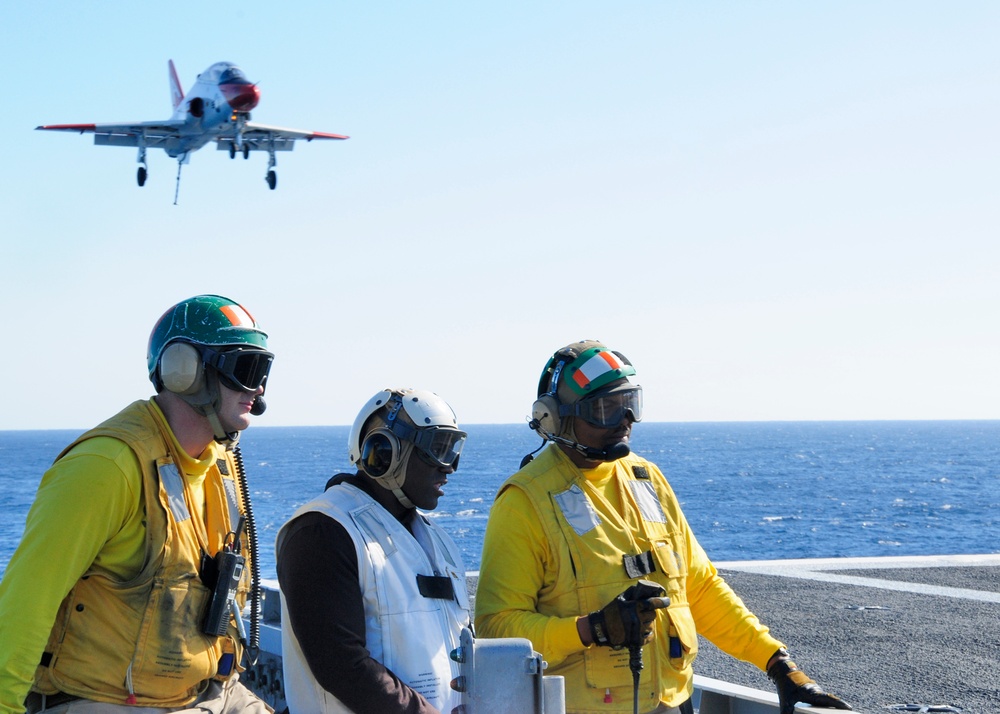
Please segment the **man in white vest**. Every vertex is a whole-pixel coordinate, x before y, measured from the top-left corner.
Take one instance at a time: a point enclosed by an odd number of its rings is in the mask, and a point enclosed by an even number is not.
[[[459,429],[453,409],[438,396],[425,390],[388,389],[377,393],[358,414],[349,437],[349,457],[359,472],[334,476],[321,496],[301,507],[279,532],[276,545],[277,572],[282,592],[282,645],[286,697],[291,714],[325,714],[347,712],[358,714],[449,714],[461,696],[450,688],[450,681],[458,675],[458,665],[450,659],[463,627],[470,626],[470,612],[464,565],[455,541],[417,509],[433,510],[444,493],[442,489],[456,469],[467,434]]]

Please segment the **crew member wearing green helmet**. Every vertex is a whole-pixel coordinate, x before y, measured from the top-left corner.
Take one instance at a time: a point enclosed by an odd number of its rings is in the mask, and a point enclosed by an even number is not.
[[[476,625],[478,637],[527,637],[550,664],[546,674],[565,676],[567,712],[642,712],[650,714],[692,714],[693,664],[700,634],[729,654],[760,667],[776,683],[782,714],[791,714],[796,702],[850,710],[844,701],[825,693],[793,663],[784,647],[748,609],[717,572],[690,529],[670,485],[655,464],[629,452],[630,427],[642,417],[642,389],[627,379],[636,373],[628,359],[597,341],[585,340],[559,349],[546,365],[540,379],[529,425],[542,437],[545,448],[536,458],[526,457],[519,470],[501,486],[487,521],[476,600]]]
[[[159,712],[265,713],[273,711],[240,683],[238,673],[246,642],[235,614],[247,599],[252,561],[252,513],[235,443],[254,415],[263,411],[262,397],[273,356],[267,349],[267,337],[247,310],[230,298],[202,294],[172,306],[155,324],[148,345],[148,371],[157,393],[152,399],[137,401],[71,443],[43,476],[22,537],[0,585],[0,712]]]

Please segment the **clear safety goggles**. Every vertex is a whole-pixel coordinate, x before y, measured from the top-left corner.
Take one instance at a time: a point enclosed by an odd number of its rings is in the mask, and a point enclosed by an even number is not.
[[[431,427],[433,428],[416,430],[415,434],[410,437],[416,448],[417,455],[429,465],[437,467],[451,467],[456,468],[467,437],[465,432],[449,428]]]
[[[561,417],[571,416],[578,417],[590,424],[602,428],[613,428],[619,426],[628,414],[635,423],[642,420],[642,388],[638,384],[630,388],[589,397],[573,404],[560,405],[559,412]]]
[[[453,428],[435,426],[419,429],[408,426],[397,420],[391,427],[391,431],[398,439],[412,442],[416,448],[417,455],[427,464],[438,468],[449,467],[457,469],[457,464],[467,437],[466,432]]]
[[[218,373],[222,381],[229,387],[238,391],[254,392],[265,383],[274,358],[272,353],[257,349],[249,349],[237,348],[224,351],[216,351],[210,348],[202,348],[202,356],[206,365],[214,368]]]

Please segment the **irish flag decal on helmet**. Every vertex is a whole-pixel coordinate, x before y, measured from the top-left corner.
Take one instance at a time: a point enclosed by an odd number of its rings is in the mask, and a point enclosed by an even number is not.
[[[577,361],[583,363],[574,369],[571,377],[579,389],[585,391],[596,388],[625,376],[625,364],[617,355],[610,351],[596,348],[587,351],[592,354],[583,353]]]
[[[256,326],[255,320],[242,306],[235,304],[221,305],[219,309],[229,320],[234,327],[243,327],[252,328]]]

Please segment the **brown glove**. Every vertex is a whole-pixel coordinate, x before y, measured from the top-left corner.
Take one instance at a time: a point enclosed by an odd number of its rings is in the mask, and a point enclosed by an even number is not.
[[[777,651],[779,656],[767,670],[767,676],[775,683],[778,693],[780,714],[794,714],[795,703],[802,702],[815,706],[847,710],[853,709],[850,705],[838,697],[824,692],[817,684],[795,665],[786,651],[782,649]]]
[[[608,646],[616,649],[643,645],[652,635],[657,609],[669,607],[669,601],[662,587],[651,581],[641,580],[620,594],[603,608],[588,615],[591,634],[594,643],[601,646]]]

